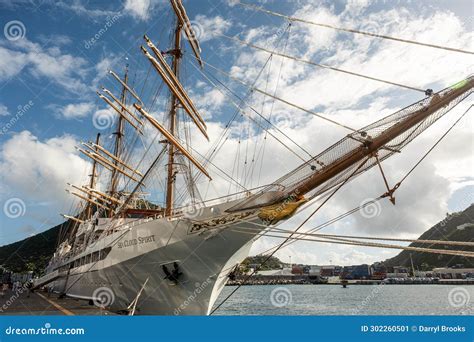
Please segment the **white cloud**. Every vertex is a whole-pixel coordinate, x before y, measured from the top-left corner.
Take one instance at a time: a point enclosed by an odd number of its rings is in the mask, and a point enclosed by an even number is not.
[[[70,210],[72,199],[64,190],[67,182],[81,184],[87,180],[87,175],[90,164],[79,157],[74,147],[78,143],[72,136],[66,135],[49,139],[42,141],[27,130],[16,134],[3,144],[0,150],[0,171],[2,175],[0,186],[1,193],[3,198],[18,197],[26,203],[26,215],[41,221],[52,216],[54,221],[60,221],[58,213]],[[42,203],[48,203],[48,210],[37,207]]]
[[[232,25],[231,21],[227,20],[220,16],[208,17],[204,15],[198,15],[190,22],[195,32],[197,38],[200,42],[204,42],[212,39],[217,36],[222,34],[229,30]]]
[[[346,3],[345,9],[344,10],[347,14],[352,15],[359,15],[365,11],[366,11],[368,7],[372,4],[373,0],[348,0]]]
[[[150,18],[151,11],[157,2],[150,0],[126,0],[124,6],[124,11],[130,14],[134,18],[146,21]]]
[[[450,53],[429,48],[354,35],[349,39],[340,39],[337,31],[294,22],[286,53],[323,64],[424,89],[440,83],[448,84],[465,77],[472,64],[471,58],[465,55]],[[376,93],[394,93],[395,88],[373,81],[284,59],[279,93],[284,94],[284,98],[310,109],[319,106],[338,108],[354,106],[366,96],[371,96]],[[375,32],[392,36],[473,50],[473,34],[465,28],[459,18],[449,12],[435,12],[430,15],[419,16],[403,8],[398,10],[380,11],[364,16],[364,22],[369,22]],[[234,75],[244,77],[249,81],[253,79],[270,54],[245,48],[240,49],[235,45],[234,51],[239,50],[233,70]],[[331,8],[316,8],[308,5],[296,11],[294,16],[339,26],[356,27],[360,26],[360,17],[336,15]],[[275,34],[275,27],[264,26],[252,29],[260,33],[250,40],[258,46],[275,46],[276,42],[287,39],[284,35],[280,37]],[[273,68],[271,75],[270,84],[275,84],[279,68]],[[236,70],[246,70],[238,74]],[[316,89],[318,96],[313,96]],[[452,67],[444,68],[447,64]]]
[[[69,36],[61,34],[52,34],[50,35],[40,35],[38,36],[38,40],[44,45],[51,45],[51,44],[60,46],[72,44],[72,40]]]
[[[37,78],[46,78],[59,85],[64,89],[73,92],[81,94],[88,90],[88,86],[82,81],[87,73],[87,63],[85,59],[68,54],[63,54],[58,47],[43,48],[43,47],[24,38],[17,41],[0,45],[0,80],[7,80],[12,77],[19,75],[22,70],[26,70],[33,76]]]
[[[104,57],[94,66],[95,76],[91,83],[93,89],[97,89],[101,86],[103,86],[106,80],[107,76],[110,76],[108,72],[109,70],[113,70],[117,73],[123,67],[124,63],[124,57],[122,56],[111,53]]]
[[[61,1],[57,2],[54,2],[54,5],[62,10],[63,9],[71,11],[78,15],[81,15],[90,18],[97,18],[109,16],[113,16],[117,14],[117,12],[100,9],[93,9],[85,7],[80,1],[76,0],[70,2],[65,2]]]
[[[10,115],[10,112],[9,112],[7,107],[4,105],[0,103],[0,116],[5,116]]]
[[[26,55],[20,52],[10,50],[0,46],[0,80],[5,80],[17,75],[22,70],[25,65],[26,59]]]
[[[73,119],[82,118],[87,116],[91,113],[94,108],[94,104],[90,102],[82,102],[84,103],[70,104],[69,104],[63,107],[58,108],[57,112],[58,116],[59,116],[65,119]]]
[[[215,89],[210,89],[206,87],[206,96],[194,96],[191,93],[191,98],[194,99],[194,102],[204,119],[209,120],[209,119],[219,117],[220,109],[225,102],[225,97],[219,90]]]

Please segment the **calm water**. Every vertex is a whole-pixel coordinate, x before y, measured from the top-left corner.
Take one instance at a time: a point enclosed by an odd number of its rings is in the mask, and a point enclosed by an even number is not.
[[[456,315],[465,314],[474,315],[474,285],[358,285],[350,285],[345,289],[338,285],[268,285],[256,286],[243,286],[214,314],[225,315],[352,315],[356,314],[365,315]],[[226,286],[217,301],[218,304],[236,287]]]

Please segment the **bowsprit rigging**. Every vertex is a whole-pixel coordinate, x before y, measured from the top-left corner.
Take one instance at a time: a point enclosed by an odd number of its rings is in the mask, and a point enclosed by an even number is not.
[[[447,131],[400,182],[390,185],[381,164],[388,158],[396,154],[473,92],[474,78],[470,77],[452,86],[437,92],[295,57],[286,53],[292,22],[305,20],[270,12],[289,20],[285,43],[271,50],[228,36],[220,36],[268,53],[268,57],[253,82],[247,82],[203,59],[197,35],[181,0],[170,0],[168,15],[172,22],[165,27],[169,32],[170,42],[165,42],[149,32],[143,36],[144,44],[136,48],[141,62],[149,67],[145,78],[136,75],[139,84],[129,78],[129,64],[122,75],[110,70],[111,83],[96,93],[114,116],[111,135],[82,143],[77,150],[92,161],[90,177],[86,184],[68,184],[67,191],[79,200],[76,213],[63,216],[69,223],[69,229],[61,232],[58,247],[46,270],[46,275],[36,281],[35,286],[49,285],[53,290],[75,298],[95,300],[97,284],[109,287],[114,293],[115,302],[109,304],[113,310],[147,314],[173,314],[195,289],[195,283],[208,284],[184,310],[179,309],[182,314],[209,314],[221,307],[212,308],[230,273],[248,254],[254,240],[263,236],[284,239],[281,243],[268,251],[267,259],[280,249],[296,241],[306,241],[381,248],[394,248],[471,257],[473,253],[427,247],[410,247],[378,242],[387,238],[335,235],[316,233],[321,229],[357,211],[352,210],[304,233],[299,231],[342,187],[374,166],[379,168],[387,192],[373,201],[389,198],[395,205],[394,193],[401,183],[454,126]],[[357,77],[423,93],[423,99],[362,128],[339,122],[327,115],[288,101],[277,95],[284,62],[288,59]],[[350,132],[341,140],[315,156],[271,120],[275,101]],[[215,118],[212,126],[191,89],[184,82],[188,54],[197,75],[214,90],[222,92],[228,104],[237,108],[226,125],[221,127]],[[260,158],[262,168],[268,136],[300,160],[301,165],[271,183],[259,184],[251,189],[256,162]],[[231,141],[233,135],[238,142],[231,172],[213,161],[226,142]],[[297,213],[302,214],[315,203],[315,199],[322,199],[296,229],[287,232],[275,227]],[[454,52],[472,53],[468,51],[373,34],[368,36]],[[208,67],[247,88],[244,96],[208,72]],[[223,131],[206,153],[202,153],[204,144],[213,138],[208,127],[220,127]],[[282,57],[275,86],[270,85],[273,56]],[[209,187],[230,189],[227,196],[214,197],[206,195]],[[462,246],[457,242],[427,240],[423,243]],[[267,74],[265,90],[255,86],[266,70]],[[359,34],[366,32],[325,25],[329,28]],[[162,202],[148,200],[148,196],[163,198]],[[231,193],[231,184],[244,191]],[[256,105],[254,95],[263,96]],[[264,145],[257,153],[257,141]],[[201,196],[201,184],[208,188]],[[307,22],[312,25],[326,26],[322,23]],[[185,206],[187,194],[191,199]],[[270,108],[265,112],[267,100]]]
[[[472,93],[474,85],[474,78],[471,77],[456,84],[365,127],[347,136],[293,171],[279,179],[270,186],[230,210],[242,210],[270,205],[277,203],[292,195],[299,197],[309,193],[311,197],[318,196],[346,180],[353,170],[357,167],[357,163],[367,158],[366,162],[354,176],[366,171],[379,162],[399,152],[410,142],[460,102]]]

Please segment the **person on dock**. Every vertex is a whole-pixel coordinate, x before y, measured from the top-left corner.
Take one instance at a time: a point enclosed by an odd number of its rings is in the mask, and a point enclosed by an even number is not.
[[[27,292],[27,298],[30,298],[31,289],[33,285],[32,281],[27,281],[25,285]]]
[[[8,290],[8,283],[3,283],[1,287],[1,293],[3,299],[5,295],[5,294]]]

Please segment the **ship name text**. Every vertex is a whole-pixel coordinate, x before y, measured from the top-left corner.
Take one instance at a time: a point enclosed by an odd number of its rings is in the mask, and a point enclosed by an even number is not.
[[[149,235],[151,236],[140,237],[132,239],[122,241],[117,243],[118,248],[124,248],[147,243],[155,242],[155,235]]]

